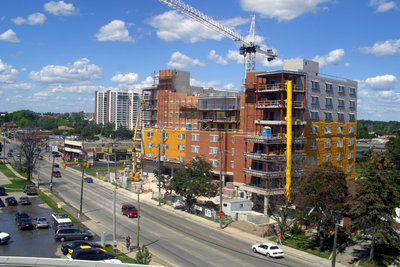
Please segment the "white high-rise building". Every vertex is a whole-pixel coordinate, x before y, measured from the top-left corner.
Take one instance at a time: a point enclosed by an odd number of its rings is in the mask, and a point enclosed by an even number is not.
[[[130,130],[134,130],[138,113],[139,115],[140,103],[139,94],[132,90],[124,91],[113,90],[103,91],[104,92],[96,91],[95,94],[95,120],[96,124],[102,124],[104,125],[109,122],[115,123],[115,129],[118,129],[118,127],[122,126]]]

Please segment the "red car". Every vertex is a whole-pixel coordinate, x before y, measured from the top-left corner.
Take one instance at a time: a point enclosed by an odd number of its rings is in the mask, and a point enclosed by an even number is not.
[[[136,218],[138,213],[136,207],[134,205],[128,204],[124,204],[122,207],[122,214],[128,216],[130,218]]]
[[[53,176],[56,177],[61,177],[61,175],[60,171],[53,171]]]

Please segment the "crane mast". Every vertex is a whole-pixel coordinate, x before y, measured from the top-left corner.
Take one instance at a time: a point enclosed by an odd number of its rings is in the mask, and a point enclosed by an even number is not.
[[[240,54],[244,56],[246,63],[246,72],[255,70],[255,57],[256,53],[260,53],[266,57],[269,62],[278,56],[273,49],[262,50],[259,46],[254,44],[255,32],[255,17],[253,14],[251,23],[250,34],[250,41],[246,41],[244,37],[234,30],[216,21],[207,15],[187,4],[183,1],[179,0],[157,0],[160,2],[180,12],[204,25],[209,28],[215,31],[220,33],[238,43],[241,45],[240,50]]]

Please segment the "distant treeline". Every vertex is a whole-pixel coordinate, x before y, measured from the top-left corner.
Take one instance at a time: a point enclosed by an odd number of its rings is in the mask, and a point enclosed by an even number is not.
[[[360,139],[367,139],[385,135],[399,135],[400,133],[400,122],[396,121],[383,122],[383,121],[360,120],[358,120],[357,123],[357,138]]]

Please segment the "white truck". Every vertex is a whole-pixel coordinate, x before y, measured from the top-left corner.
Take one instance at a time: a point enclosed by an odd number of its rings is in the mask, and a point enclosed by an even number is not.
[[[73,225],[72,221],[68,216],[68,214],[60,213],[54,213],[56,214],[52,214],[53,223],[54,223],[58,226],[62,225],[63,226],[71,226]]]
[[[0,244],[3,244],[7,245],[8,241],[10,240],[10,236],[9,234],[4,232],[0,232]]]

